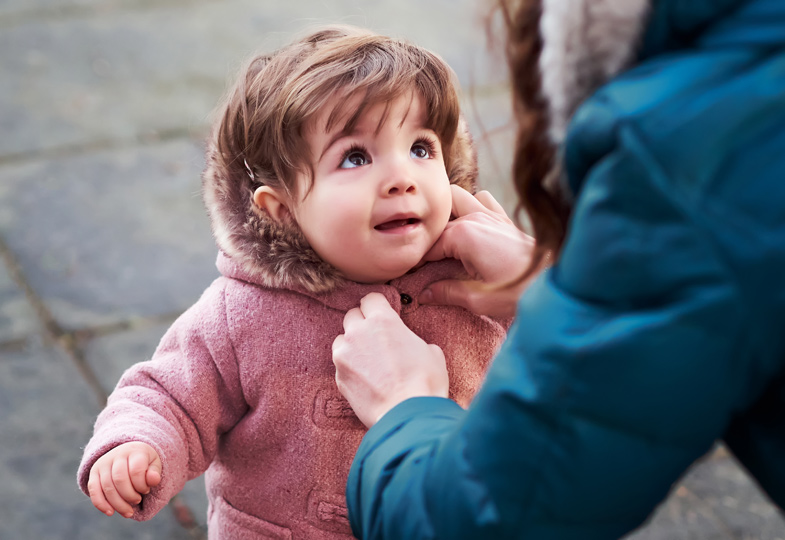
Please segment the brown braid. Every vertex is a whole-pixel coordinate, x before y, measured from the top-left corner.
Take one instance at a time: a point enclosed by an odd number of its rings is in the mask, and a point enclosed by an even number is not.
[[[540,89],[541,82],[539,60],[542,44],[539,23],[542,10],[541,0],[498,0],[507,30],[506,52],[512,81],[514,113],[518,124],[518,131],[514,150],[513,179],[519,199],[516,213],[525,212],[532,225],[536,246],[530,265],[517,282],[523,281],[540,268],[550,255],[557,256],[563,244],[570,208],[560,193],[544,188],[544,182],[555,167],[556,150],[548,135],[548,115],[547,106]]]

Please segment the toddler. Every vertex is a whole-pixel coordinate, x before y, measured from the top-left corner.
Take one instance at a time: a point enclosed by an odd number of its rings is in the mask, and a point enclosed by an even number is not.
[[[208,141],[202,192],[218,246],[219,276],[166,333],[151,360],[131,366],[124,374],[98,418],[78,472],[79,485],[101,512],[149,520],[190,480],[205,472],[208,498],[209,539],[340,539],[352,537],[343,493],[351,461],[365,430],[336,388],[330,344],[342,331],[343,316],[370,292],[382,293],[408,326],[424,340],[442,347],[447,359],[451,397],[465,407],[481,383],[490,360],[504,338],[508,321],[496,321],[456,307],[418,305],[417,295],[433,281],[460,277],[462,265],[451,259],[421,265],[422,258],[441,234],[451,215],[451,183],[472,191],[477,172],[474,153],[460,117],[454,74],[438,56],[411,44],[350,27],[329,27],[315,32],[272,54],[253,59],[227,96]]]

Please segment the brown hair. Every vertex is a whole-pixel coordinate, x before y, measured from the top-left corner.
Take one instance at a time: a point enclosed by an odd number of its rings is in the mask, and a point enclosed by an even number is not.
[[[544,184],[549,175],[557,174],[556,149],[548,135],[548,109],[541,92],[541,78],[539,68],[539,58],[542,48],[542,40],[539,25],[542,9],[541,0],[499,0],[499,5],[507,31],[506,52],[513,88],[514,112],[518,126],[513,163],[513,180],[519,199],[517,212],[524,211],[529,219],[536,242],[536,247],[530,264],[519,280],[524,280],[543,265],[549,255],[557,256],[563,244],[571,208],[556,187],[545,188]]]
[[[304,137],[310,123],[334,97],[340,97],[340,104],[328,115],[328,130],[344,120],[343,130],[349,131],[368,107],[380,103],[387,103],[409,91],[417,92],[425,103],[426,127],[433,129],[441,141],[448,175],[453,183],[461,183],[461,176],[471,175],[468,185],[472,184],[476,175],[476,164],[461,162],[469,141],[456,141],[460,117],[455,75],[443,60],[435,54],[406,42],[348,26],[333,26],[316,31],[274,53],[255,57],[248,64],[219,109],[219,118],[207,146],[216,149],[208,166],[221,168],[225,176],[247,183],[250,194],[261,184],[293,194],[298,173],[311,173],[312,156]],[[359,106],[350,111],[344,110],[346,103],[354,96],[360,96]]]

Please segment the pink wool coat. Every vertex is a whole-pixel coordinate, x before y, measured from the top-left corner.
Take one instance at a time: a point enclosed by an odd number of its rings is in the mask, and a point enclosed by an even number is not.
[[[127,369],[96,423],[94,435],[86,447],[78,475],[79,486],[85,491],[90,468],[99,457],[120,443],[143,440],[157,450],[163,462],[162,482],[135,509],[135,520],[151,519],[187,481],[205,472],[209,503],[208,526],[210,539],[342,539],[351,537],[344,497],[345,482],[352,459],[365,429],[336,389],[330,344],[341,331],[344,314],[372,290],[382,293],[405,322],[420,337],[443,348],[448,364],[451,397],[465,407],[480,385],[489,362],[505,336],[507,323],[477,316],[461,308],[418,305],[417,296],[432,281],[457,276],[462,266],[453,260],[429,264],[387,284],[373,285],[345,282],[330,292],[314,293],[297,286],[273,288],[264,286],[239,264],[221,252],[218,259],[219,276],[204,293],[200,300],[180,317],[166,333],[152,359]]]
[[[152,359],[127,369],[99,417],[79,468],[78,483],[86,494],[90,468],[100,456],[123,442],[142,441],[156,449],[163,463],[162,481],[135,509],[134,519],[145,520],[155,515],[189,480],[205,472],[208,501],[208,532],[210,540],[283,539],[343,539],[352,537],[343,494],[350,464],[365,430],[336,388],[331,343],[341,332],[345,312],[359,305],[361,298],[372,291],[383,293],[406,325],[427,342],[439,345],[445,353],[450,379],[450,395],[465,407],[480,385],[489,362],[504,339],[509,321],[495,321],[455,307],[419,306],[417,295],[433,281],[459,276],[463,269],[457,261],[433,262],[386,284],[370,285],[350,282],[315,253],[296,224],[275,222],[253,204],[251,195],[260,182],[244,168],[244,159],[220,154],[213,141],[208,140],[207,165],[203,178],[204,198],[220,253],[217,264],[221,275],[166,333]],[[450,181],[472,192],[477,175],[476,160],[468,132],[463,123],[454,140],[448,173]]]

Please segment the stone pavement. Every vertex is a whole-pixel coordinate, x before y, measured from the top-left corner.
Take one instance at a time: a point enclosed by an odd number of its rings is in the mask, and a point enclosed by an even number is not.
[[[513,198],[507,179],[512,134],[504,70],[498,53],[488,53],[479,5],[475,0],[333,0],[280,2],[268,0],[4,0],[0,6],[0,318],[0,540],[203,539],[206,507],[202,481],[197,479],[163,512],[148,523],[103,517],[75,487],[75,471],[102,402],[126,367],[149,356],[166,328],[216,275],[214,246],[200,198],[201,143],[213,109],[231,75],[254,50],[270,50],[310,25],[329,21],[355,24],[411,39],[441,53],[456,70],[464,88],[466,113],[479,144],[483,184],[511,210]],[[785,539],[785,521],[721,448],[692,470],[636,539]]]

